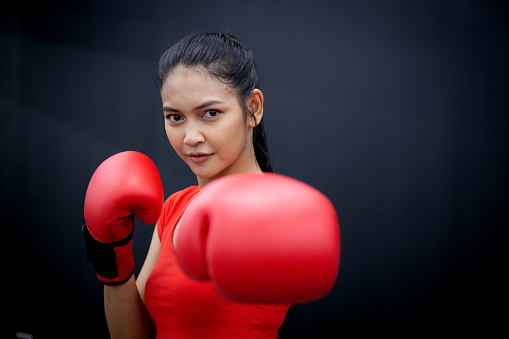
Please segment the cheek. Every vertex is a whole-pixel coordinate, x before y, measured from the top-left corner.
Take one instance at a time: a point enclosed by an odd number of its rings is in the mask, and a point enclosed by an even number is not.
[[[178,132],[173,129],[170,130],[170,129],[165,126],[165,129],[167,137],[171,145],[175,150],[178,153],[180,153],[180,147],[182,143]]]
[[[237,121],[232,121],[228,126],[223,129],[223,133],[219,134],[216,139],[222,145],[231,152],[235,153],[241,150],[245,149],[249,141],[249,135],[248,130],[245,125],[243,120],[238,119]]]

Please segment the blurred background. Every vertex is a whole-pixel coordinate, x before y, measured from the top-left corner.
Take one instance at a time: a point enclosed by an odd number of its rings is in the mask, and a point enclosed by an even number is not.
[[[35,338],[107,338],[102,289],[87,258],[81,232],[84,198],[88,182],[96,167],[106,158],[121,151],[136,150],[151,156],[161,172],[166,196],[197,182],[195,176],[175,155],[165,139],[159,93],[153,83],[160,55],[174,42],[192,32],[214,30],[227,31],[241,38],[254,52],[262,80],[270,145],[278,172],[305,181],[331,198],[340,218],[342,240],[340,273],[335,287],[327,297],[312,303],[292,306],[279,333],[281,338],[332,338],[382,334],[410,337],[421,334],[491,333],[506,323],[507,290],[502,281],[507,247],[509,166],[509,3],[505,1],[232,1],[82,1],[23,2],[0,10],[1,213],[3,304],[0,338],[14,338],[17,331],[30,334]],[[153,227],[137,221],[133,247],[138,273],[147,252]]]

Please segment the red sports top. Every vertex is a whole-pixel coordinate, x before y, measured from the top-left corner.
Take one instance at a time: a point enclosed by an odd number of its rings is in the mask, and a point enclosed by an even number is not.
[[[157,229],[161,245],[160,255],[154,268],[147,280],[145,290],[145,299],[147,308],[156,325],[157,331],[157,338],[222,338],[278,338],[277,332],[282,323],[290,304],[279,305],[235,303],[224,300],[216,292],[212,282],[198,282],[187,277],[182,271],[177,263],[176,250],[173,245],[173,233],[177,223],[189,203],[199,191],[199,186],[193,186],[173,194],[167,199],[157,225]]]

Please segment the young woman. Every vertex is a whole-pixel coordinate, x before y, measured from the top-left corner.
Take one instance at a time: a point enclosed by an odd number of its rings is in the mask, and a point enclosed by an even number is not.
[[[133,276],[124,284],[117,286],[105,286],[105,308],[108,325],[112,338],[143,338],[155,333],[162,338],[275,338],[290,305],[245,304],[229,302],[219,297],[211,282],[197,282],[184,275],[176,262],[176,242],[179,232],[179,221],[187,205],[203,186],[215,179],[229,174],[250,172],[259,173],[272,172],[262,120],[264,100],[253,55],[244,44],[231,35],[222,33],[191,34],[168,49],[161,58],[157,84],[161,90],[161,94],[166,134],[177,154],[186,162],[197,177],[199,186],[194,186],[177,193],[167,199],[155,230],[146,260],[136,281]]]
[[[106,160],[92,176],[85,199],[85,236],[88,257],[94,264],[98,277],[104,284],[105,311],[111,338],[275,338],[291,302],[306,302],[323,296],[331,289],[336,278],[339,261],[339,238],[337,218],[331,203],[320,193],[308,186],[295,180],[266,172],[272,172],[263,125],[263,97],[253,56],[249,49],[232,35],[221,33],[202,33],[188,36],[174,45],[161,57],[157,84],[161,91],[166,134],[172,146],[197,177],[198,184],[173,194],[163,203],[162,186],[157,168],[145,155],[135,152],[122,152]],[[157,223],[145,262],[136,281],[132,253],[133,213],[146,223]],[[203,256],[206,235],[214,239],[207,242],[206,260]],[[209,274],[214,276],[215,281],[200,281],[209,279]],[[221,218],[213,218],[209,212]]]

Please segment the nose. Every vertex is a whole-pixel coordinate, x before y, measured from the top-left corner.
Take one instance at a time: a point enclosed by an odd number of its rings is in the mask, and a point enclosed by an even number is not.
[[[186,133],[184,139],[184,144],[188,145],[189,146],[195,146],[205,141],[205,138],[203,134],[198,127],[199,126],[194,126],[194,124],[189,124],[186,129]]]

